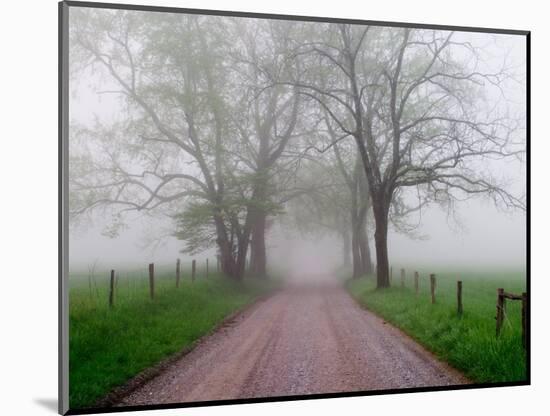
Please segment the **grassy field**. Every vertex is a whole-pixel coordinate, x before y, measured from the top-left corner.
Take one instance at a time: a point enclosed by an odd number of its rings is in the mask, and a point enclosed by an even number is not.
[[[502,287],[505,291],[519,294],[525,290],[525,278],[523,273],[461,273],[460,278],[463,282],[463,297],[464,313],[461,319],[457,315],[456,284],[457,272],[442,272],[437,274],[436,297],[436,305],[431,304],[428,273],[420,273],[420,294],[415,296],[412,272],[408,272],[405,289],[400,287],[400,278],[394,269],[393,288],[376,290],[374,277],[357,279],[348,281],[347,287],[351,294],[364,306],[403,330],[438,356],[466,374],[474,382],[482,383],[526,380],[526,365],[521,336],[521,301],[507,301],[503,330],[498,340],[495,335],[495,324],[497,288]]]
[[[241,283],[235,283],[211,274],[207,279],[199,271],[196,281],[192,283],[188,274],[183,274],[179,289],[175,288],[174,268],[156,268],[156,295],[154,301],[149,299],[147,269],[120,273],[117,280],[114,309],[108,307],[108,272],[95,273],[96,279],[91,279],[84,273],[70,275],[70,407],[74,409],[91,406],[115,387],[121,385],[143,370],[155,364],[164,358],[181,350],[209,332],[228,315],[250,303],[261,295],[267,293],[276,286],[277,282],[248,279]]]

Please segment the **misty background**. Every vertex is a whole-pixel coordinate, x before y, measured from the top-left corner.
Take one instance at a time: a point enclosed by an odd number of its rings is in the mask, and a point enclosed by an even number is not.
[[[394,263],[405,265],[428,265],[471,266],[524,268],[526,261],[526,228],[524,216],[500,212],[489,201],[476,200],[463,202],[461,208],[462,227],[454,223],[443,210],[437,207],[426,208],[417,231],[425,235],[426,239],[415,239],[390,230],[389,236],[389,251]],[[149,262],[172,263],[179,257],[184,261],[191,258],[202,259],[215,256],[217,250],[211,249],[194,256],[188,256],[180,252],[183,243],[173,237],[165,237],[158,246],[151,246],[149,242],[163,221],[137,217],[129,222],[130,228],[122,232],[118,238],[109,238],[102,235],[103,228],[107,225],[99,218],[94,218],[94,225],[85,230],[71,231],[70,249],[71,268],[79,269],[97,260],[105,268]],[[292,264],[299,271],[302,263],[306,257],[308,265],[315,268],[333,268],[341,264],[341,243],[334,237],[326,236],[320,240],[313,237],[286,234],[282,231],[274,230],[269,233],[268,241],[269,249],[268,261],[275,264],[282,261]],[[163,225],[169,226],[168,219]]]
[[[524,213],[500,210],[487,198],[477,197],[456,203],[454,216],[444,208],[432,204],[408,216],[408,222],[415,224],[414,237],[403,233],[390,226],[388,237],[390,264],[409,266],[417,265],[456,266],[463,268],[487,267],[524,269],[526,261],[526,222]],[[125,224],[114,238],[104,235],[113,220],[98,212],[89,212],[84,222],[72,226],[70,230],[69,255],[70,270],[79,270],[96,261],[101,269],[154,262],[165,264],[175,262],[176,257],[185,262],[192,258],[200,260],[216,257],[217,249],[211,248],[194,255],[182,253],[184,243],[173,236],[173,221],[161,214],[129,212],[123,216]],[[283,264],[289,274],[319,274],[339,267],[342,262],[342,244],[340,239],[329,233],[303,233],[293,230],[283,213],[276,217],[273,225],[267,230],[266,239],[268,266],[276,268]],[[95,123],[112,123],[126,110],[119,97],[98,92],[115,88],[115,83],[104,75],[85,71],[71,78],[70,120],[72,125],[93,127]],[[488,48],[494,47],[495,62],[501,58],[500,52],[504,46],[509,59],[519,67],[523,65],[525,53],[523,38],[505,35],[467,34],[468,39]],[[509,188],[515,192],[525,192],[525,166],[514,160],[499,160],[483,167],[507,179]],[[508,98],[520,108],[525,107],[523,86],[508,91]],[[372,235],[374,225],[370,223],[369,240],[375,256]]]

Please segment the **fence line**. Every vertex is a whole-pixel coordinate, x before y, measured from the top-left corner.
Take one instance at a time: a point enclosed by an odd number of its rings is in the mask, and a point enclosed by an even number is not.
[[[180,277],[180,259],[178,258],[176,262],[176,285],[177,289],[179,287]]]
[[[496,320],[496,335],[497,339],[500,336],[505,315],[506,305],[506,300],[521,300],[521,311],[522,333],[522,344],[524,348],[526,347],[527,329],[527,320],[526,316],[527,312],[527,293],[523,292],[521,295],[505,292],[503,288],[498,288],[497,291]]]
[[[154,299],[154,288],[155,290],[154,283],[154,263],[150,263],[149,266],[149,279],[150,295],[151,299]]]
[[[462,281],[458,280],[457,283],[457,314],[460,316],[462,316],[463,312],[462,295]]]
[[[127,284],[125,286],[129,298],[133,298],[133,293],[136,289],[136,281],[148,281],[149,291],[149,296],[151,300],[155,300],[155,288],[156,284],[155,263],[148,263],[148,280],[143,273],[144,269],[140,268],[133,271],[125,272]],[[109,273],[108,292],[108,304],[111,309],[115,304],[115,295],[118,290],[118,283],[121,275],[112,268]],[[182,275],[181,268],[181,260],[177,257],[175,272],[176,284],[176,288],[179,288]],[[95,274],[88,273],[88,284],[91,297],[92,285],[92,280],[97,293],[96,294],[99,300],[99,291],[95,282]],[[196,259],[193,259],[191,263],[191,272],[190,274],[191,282],[194,282],[197,277]],[[210,267],[209,258],[206,258],[206,267],[204,276],[208,278],[210,271]],[[129,278],[132,272],[139,273],[138,280]],[[220,265],[219,256],[217,256],[217,268]]]
[[[110,275],[110,281],[109,300],[109,306],[111,309],[114,305],[114,297],[115,281],[115,271],[113,270],[111,270]]]
[[[496,318],[496,338],[500,336],[506,313],[506,300],[516,300],[521,301],[521,314],[522,336],[522,344],[525,349],[527,342],[527,293],[516,294],[507,292],[502,288],[497,288]],[[464,312],[463,301],[463,280],[456,280],[456,287],[457,316],[462,317]],[[429,274],[430,282],[430,296],[432,305],[436,303],[436,291],[437,283],[435,274]],[[418,271],[414,271],[414,291],[417,297],[419,293],[419,275]],[[405,268],[401,268],[401,288],[405,288],[406,274]],[[390,283],[392,274],[392,267],[390,267]]]
[[[436,289],[436,275],[434,274],[430,274],[430,285],[431,299],[431,303],[434,304],[436,303],[435,293]]]

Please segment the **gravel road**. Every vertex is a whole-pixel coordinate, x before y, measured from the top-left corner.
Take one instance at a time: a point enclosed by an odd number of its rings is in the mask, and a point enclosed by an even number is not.
[[[329,283],[315,286],[292,285],[247,309],[210,336],[203,339],[196,348],[160,375],[126,396],[118,405],[132,405],[294,395],[464,384],[469,382],[464,376],[440,361],[404,334],[373,314],[360,308],[341,286]]]

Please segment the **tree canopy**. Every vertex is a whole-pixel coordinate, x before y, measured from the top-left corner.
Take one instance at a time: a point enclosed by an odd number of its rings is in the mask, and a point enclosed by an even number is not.
[[[90,79],[97,94],[117,96],[119,105],[110,119],[98,118],[92,123],[72,122],[70,138],[70,214],[74,221],[98,209],[108,210],[115,218],[109,233],[114,236],[124,225],[124,212],[137,211],[170,217],[174,223],[173,235],[185,242],[184,251],[194,253],[216,246],[225,275],[238,279],[243,276],[247,257],[254,275],[266,276],[266,233],[270,219],[291,211],[303,230],[316,226],[341,236],[345,253],[351,250],[355,276],[373,271],[369,240],[374,231],[378,287],[389,286],[388,225],[409,233],[407,216],[434,202],[451,207],[459,200],[479,195],[489,196],[496,204],[512,209],[525,210],[525,196],[511,189],[490,165],[495,159],[522,158],[525,152],[525,115],[507,94],[514,83],[522,84],[518,62],[508,62],[506,47],[495,44],[496,56],[488,56],[478,38],[448,31],[179,14],[75,8],[71,12],[70,41],[72,79]]]

